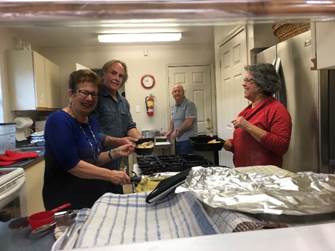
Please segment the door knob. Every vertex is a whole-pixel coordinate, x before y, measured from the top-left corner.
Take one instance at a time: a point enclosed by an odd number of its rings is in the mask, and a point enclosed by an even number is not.
[[[207,118],[206,121],[207,121],[207,125],[206,129],[209,131],[213,129],[213,128],[210,118]]]

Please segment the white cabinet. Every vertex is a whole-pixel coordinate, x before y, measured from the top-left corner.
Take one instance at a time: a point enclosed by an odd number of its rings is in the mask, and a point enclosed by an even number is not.
[[[326,22],[322,21],[324,22],[316,22],[313,30],[314,32],[314,42],[316,58],[316,68],[319,69],[335,68],[335,52],[334,48],[335,38],[335,22],[333,21]]]
[[[59,95],[58,91],[59,81],[59,67],[55,64],[38,53],[31,50],[10,50],[8,53],[8,73],[13,101],[13,110],[39,110],[57,108],[59,107]]]
[[[44,178],[44,171],[45,161],[43,160],[25,169],[25,176],[26,180],[22,190],[22,195],[21,193],[20,199],[21,215],[23,216],[30,215],[37,212],[45,210],[42,195],[43,186]]]
[[[50,87],[49,92],[49,102],[52,108],[59,108],[60,106],[60,90],[59,86],[60,78],[60,73],[59,66],[51,61],[45,58],[45,77],[46,85],[44,85]]]

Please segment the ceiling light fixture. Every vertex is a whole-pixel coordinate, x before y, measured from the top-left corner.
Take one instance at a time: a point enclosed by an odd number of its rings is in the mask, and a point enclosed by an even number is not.
[[[182,33],[178,32],[170,33],[164,32],[166,33],[128,33],[108,34],[104,34],[98,35],[98,38],[99,42],[104,43],[119,43],[124,42],[122,43],[139,42],[155,42],[174,41],[178,41],[182,38]]]

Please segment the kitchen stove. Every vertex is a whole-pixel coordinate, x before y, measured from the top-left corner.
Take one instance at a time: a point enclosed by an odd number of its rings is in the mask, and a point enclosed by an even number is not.
[[[25,177],[24,170],[21,168],[2,168],[0,171],[0,209],[1,209],[6,206],[9,202],[13,201],[15,198],[19,197],[19,193],[25,181]]]
[[[159,156],[153,155],[148,156],[137,156],[137,162],[138,166],[141,170],[141,173],[145,175],[149,175],[160,172],[178,172],[194,166],[212,166],[213,164],[209,161],[203,157],[199,155],[163,155]]]

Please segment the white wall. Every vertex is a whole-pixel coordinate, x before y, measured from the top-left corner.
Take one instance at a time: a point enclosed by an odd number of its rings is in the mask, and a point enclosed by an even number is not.
[[[140,46],[111,46],[60,48],[40,49],[39,51],[45,56],[59,65],[61,73],[62,92],[64,96],[63,100],[64,106],[66,103],[66,92],[68,77],[71,71],[75,70],[75,62],[93,68],[101,68],[106,61],[113,59],[119,59],[126,62],[128,68],[129,78],[125,86],[126,96],[130,104],[133,118],[137,125],[141,130],[148,129],[167,129],[169,117],[169,95],[171,95],[168,91],[168,65],[214,64],[214,49],[212,45],[196,44],[198,45],[162,45]],[[146,115],[144,100],[148,94],[152,94],[156,97],[155,104],[155,114],[152,118]],[[153,89],[147,90],[141,87],[140,80],[144,74],[150,74],[154,76],[156,80],[156,84]],[[140,110],[136,114],[135,106],[139,106]],[[148,56],[144,56],[144,50],[148,51]]]
[[[1,28],[0,29],[0,123],[6,122],[5,123],[14,121],[13,120],[13,115],[11,112],[11,100],[10,87],[8,81],[6,58],[6,50],[14,48],[14,41],[13,34],[10,33],[7,29]]]

